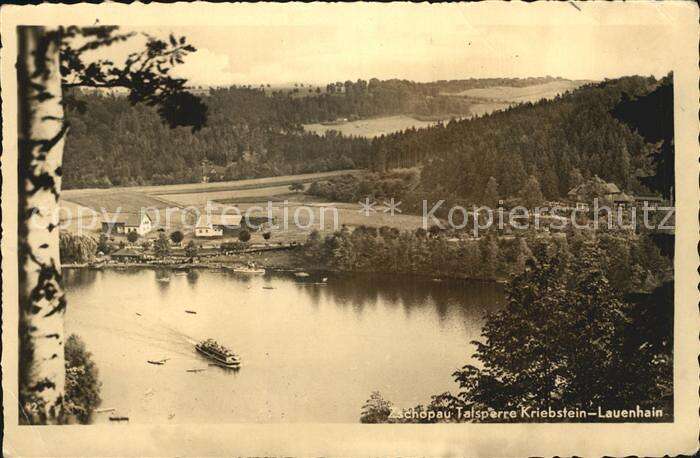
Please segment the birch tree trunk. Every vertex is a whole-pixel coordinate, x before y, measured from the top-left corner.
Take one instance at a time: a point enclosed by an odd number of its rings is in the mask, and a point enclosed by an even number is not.
[[[55,424],[64,422],[63,398],[65,378],[63,321],[66,303],[61,284],[61,272],[59,254],[58,204],[61,185],[61,168],[64,136],[66,128],[63,117],[61,80],[59,64],[60,32],[56,29],[32,26],[18,27],[18,134],[19,248],[19,407],[21,424]]]

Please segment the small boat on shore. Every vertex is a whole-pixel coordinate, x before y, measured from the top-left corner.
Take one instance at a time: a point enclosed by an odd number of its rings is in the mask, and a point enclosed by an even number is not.
[[[116,422],[125,421],[129,421],[129,417],[125,416],[110,416],[109,419],[111,421],[118,421]]]
[[[185,310],[186,313],[191,314],[197,314],[197,312],[192,310]]]
[[[164,359],[160,360],[148,360],[146,361],[150,364],[157,365],[164,365],[167,360],[168,359]]]
[[[217,365],[227,368],[236,369],[240,368],[240,358],[230,350],[221,345],[212,339],[207,339],[196,344],[195,347],[196,351],[211,360]]]

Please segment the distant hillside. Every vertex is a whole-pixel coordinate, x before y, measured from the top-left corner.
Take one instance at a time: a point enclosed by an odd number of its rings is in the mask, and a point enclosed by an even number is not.
[[[192,88],[209,106],[209,124],[196,134],[184,129],[170,130],[161,123],[156,113],[148,107],[130,105],[123,94],[88,91],[77,96],[85,102],[85,112],[69,108],[67,114],[71,127],[66,140],[64,186],[70,188],[183,183],[200,181],[205,173],[210,181],[229,180],[367,167],[371,141],[363,138],[347,138],[335,133],[320,135],[303,132],[302,124],[326,122],[341,119],[355,120],[381,116],[413,115],[433,119],[468,116],[476,106],[469,98],[440,95],[444,91],[505,85],[522,86],[546,83],[549,79],[478,79],[417,83],[409,81],[372,79],[331,83],[323,87],[303,85],[284,87],[253,86],[220,88]],[[397,124],[396,130],[405,128],[405,124]]]
[[[477,199],[490,176],[496,177],[502,196],[515,196],[529,174],[539,178],[545,196],[556,197],[566,193],[577,170],[584,175],[596,174],[624,189],[639,187],[635,173],[645,170],[649,146],[608,114],[624,92],[633,95],[647,93],[659,83],[639,76],[584,86],[567,95],[536,103],[526,102],[514,108],[475,119],[456,121],[420,129],[412,127],[375,138],[347,137],[331,131],[321,135],[305,132],[301,124],[332,121],[341,118],[352,120],[409,114],[429,119],[478,115],[505,108],[516,101],[541,98],[580,83],[553,78],[462,80],[416,83],[403,80],[346,82],[329,85],[318,94],[301,97],[291,92],[270,92],[271,88],[214,88],[202,96],[209,109],[209,124],[196,133],[180,128],[172,130],[164,126],[152,108],[132,105],[120,95],[78,94],[87,109],[83,112],[70,108],[66,111],[71,128],[67,136],[64,158],[64,187],[71,188],[169,184],[199,182],[206,174],[209,181],[231,180],[369,167],[381,168],[423,166],[423,189]],[[464,93],[468,96],[440,95],[446,92]],[[487,94],[491,101],[481,98]]]
[[[531,102],[535,102],[541,99],[548,99],[575,89],[591,82],[586,80],[556,80],[548,82],[525,86],[494,86],[486,88],[476,88],[468,89],[455,93],[442,93],[446,95],[458,96],[497,102],[509,102],[514,103]]]
[[[623,98],[623,94],[632,98],[648,94],[661,84],[672,85],[672,78],[668,77],[660,82],[654,79],[634,76],[583,86],[566,95],[535,103],[527,102],[512,108],[478,118],[451,122],[419,130],[410,130],[377,138],[372,144],[373,169],[380,171],[395,168],[422,166],[421,184],[418,197],[431,197],[481,203],[496,195],[502,199],[516,198],[538,186],[545,198],[556,199],[563,197],[572,187],[583,179],[595,175],[633,192],[648,192],[638,178],[652,173],[652,155],[654,148],[639,135],[615,119],[610,113]],[[487,89],[476,93],[504,94],[509,97],[518,93]],[[490,196],[483,195],[492,176],[494,180]],[[537,181],[536,186],[528,181],[531,176]],[[528,183],[534,186],[525,190]],[[524,88],[523,97],[529,88]]]

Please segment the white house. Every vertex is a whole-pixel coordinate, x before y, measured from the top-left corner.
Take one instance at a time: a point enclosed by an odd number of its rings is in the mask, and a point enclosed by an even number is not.
[[[105,218],[102,222],[102,232],[106,233],[121,234],[127,234],[131,232],[135,232],[141,236],[145,235],[152,230],[152,221],[150,217],[145,211],[141,213],[119,213]]]
[[[234,233],[241,229],[242,215],[201,215],[198,220],[195,227],[195,237],[207,238],[220,237],[228,233]]]

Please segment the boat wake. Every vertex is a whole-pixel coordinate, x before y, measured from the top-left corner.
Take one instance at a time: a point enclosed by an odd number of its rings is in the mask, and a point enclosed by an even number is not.
[[[76,321],[80,326],[102,331],[117,336],[121,339],[125,339],[142,344],[151,351],[160,350],[167,353],[193,358],[197,355],[191,350],[198,341],[196,338],[163,321],[160,317],[155,317],[145,312],[135,312],[117,311],[106,308],[100,308],[100,310],[92,310],[96,313],[85,314],[81,313]]]

